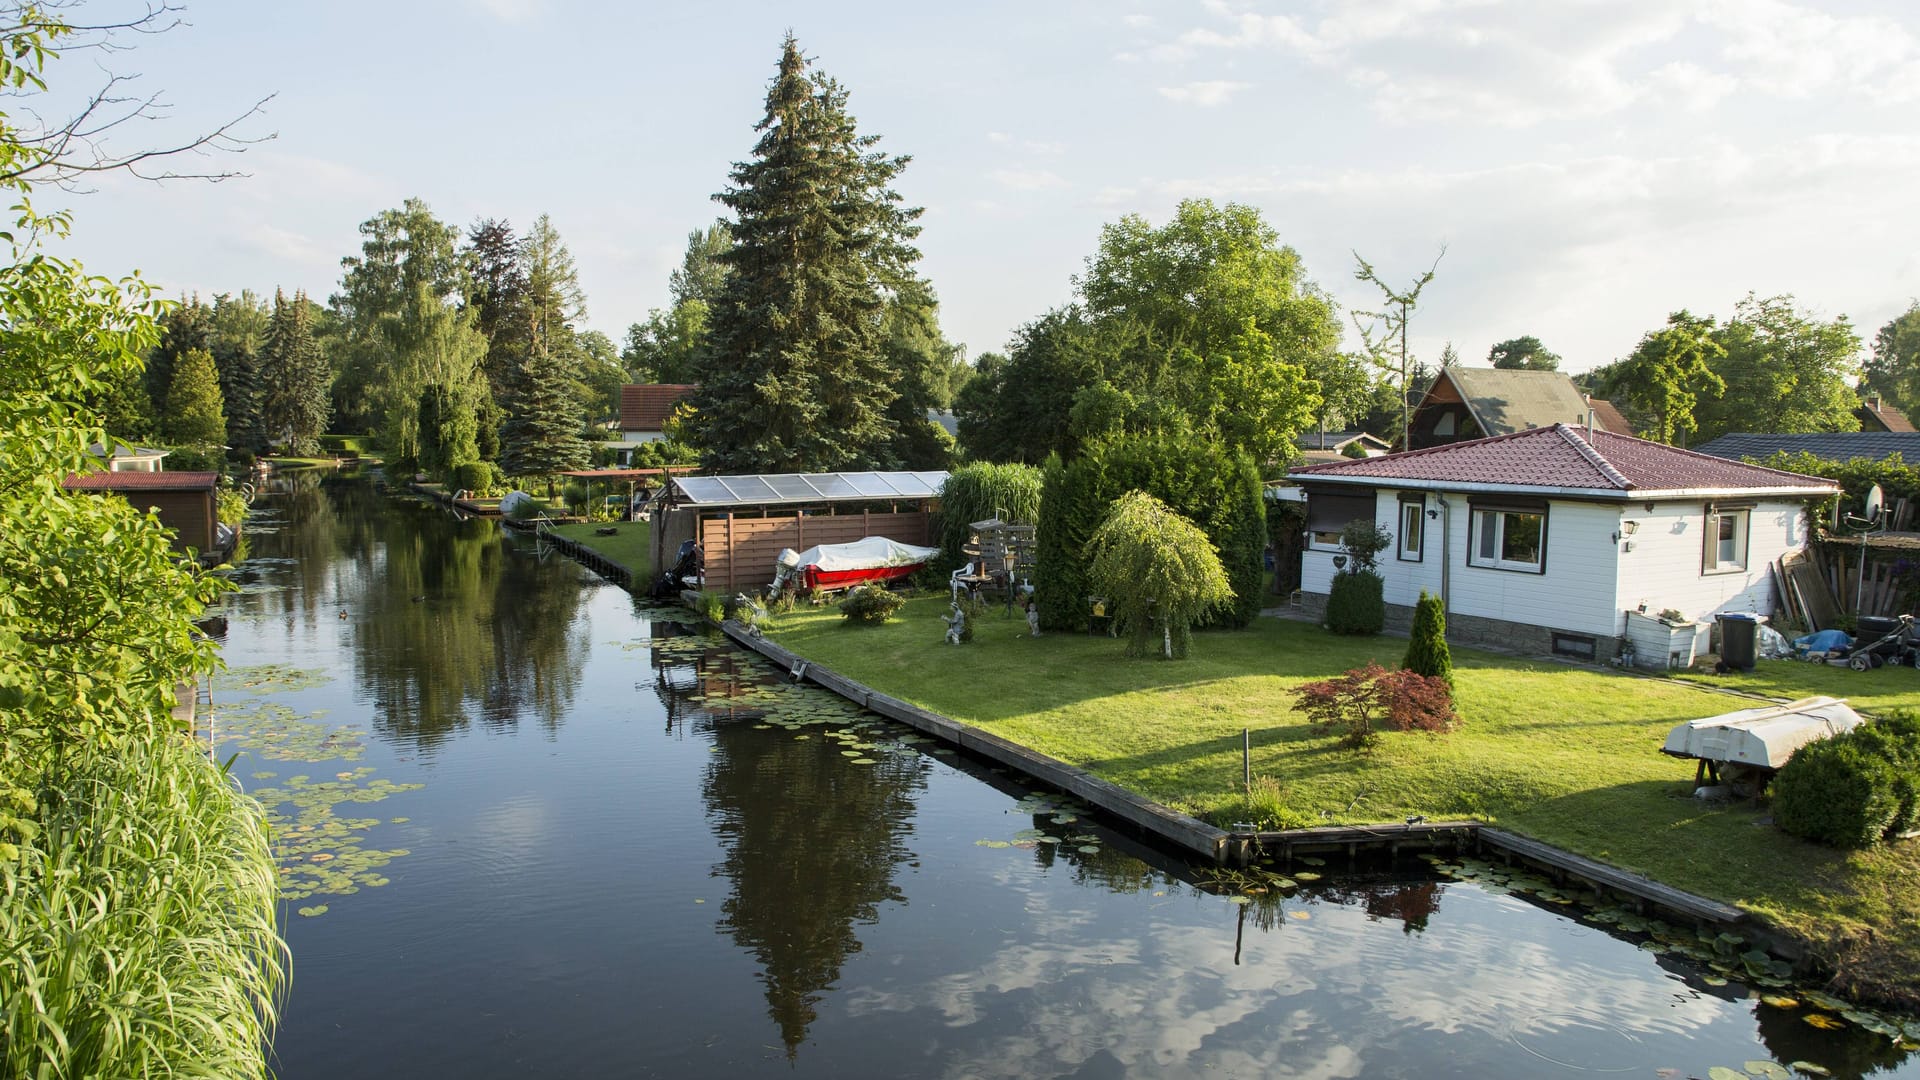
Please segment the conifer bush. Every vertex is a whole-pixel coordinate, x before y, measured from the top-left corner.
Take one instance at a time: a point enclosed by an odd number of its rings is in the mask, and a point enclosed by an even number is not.
[[[1385,626],[1385,610],[1382,578],[1376,571],[1363,571],[1337,573],[1333,579],[1326,611],[1326,625],[1334,633],[1346,635],[1377,635]]]
[[[1454,687],[1453,667],[1446,637],[1445,612],[1440,598],[1422,590],[1415,610],[1409,646],[1402,662],[1402,667],[1422,675],[1443,678],[1450,688]]]

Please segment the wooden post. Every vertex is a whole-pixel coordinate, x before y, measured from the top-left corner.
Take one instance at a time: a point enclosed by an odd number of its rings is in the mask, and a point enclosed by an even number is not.
[[[1250,729],[1243,728],[1243,781],[1246,791],[1250,796],[1251,790],[1250,738]]]
[[[727,592],[733,592],[734,561],[735,562],[733,527],[734,514],[731,510],[726,514],[725,523],[725,534],[728,563],[727,572]]]

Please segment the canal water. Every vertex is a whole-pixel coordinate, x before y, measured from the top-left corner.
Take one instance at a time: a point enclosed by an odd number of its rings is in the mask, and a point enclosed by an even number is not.
[[[257,504],[223,642],[231,671],[216,683],[217,733],[237,778],[273,809],[282,859],[291,972],[275,1065],[286,1080],[362,1077],[1347,1077],[1762,1076],[1799,1061],[1845,1076],[1920,1077],[1898,1042],[1783,989],[1751,985],[1738,965],[1705,966],[1618,913],[1583,919],[1491,868],[1455,864],[1440,878],[1426,864],[1220,883],[1111,830],[1077,808],[808,688],[794,687],[720,639],[693,632],[536,543],[347,477],[289,474]]]

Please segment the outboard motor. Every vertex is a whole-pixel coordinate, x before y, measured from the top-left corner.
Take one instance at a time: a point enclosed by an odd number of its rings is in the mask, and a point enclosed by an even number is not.
[[[701,576],[704,570],[704,550],[696,541],[689,539],[680,545],[675,562],[670,570],[663,574],[649,594],[655,599],[669,599],[677,595],[681,589],[687,586],[687,578]]]

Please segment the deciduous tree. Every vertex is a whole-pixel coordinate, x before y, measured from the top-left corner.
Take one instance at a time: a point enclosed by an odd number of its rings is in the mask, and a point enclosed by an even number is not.
[[[1147,493],[1135,490],[1119,498],[1087,544],[1092,586],[1107,599],[1118,627],[1128,635],[1127,655],[1144,656],[1157,651],[1166,659],[1185,658],[1191,643],[1191,628],[1211,609],[1233,602],[1234,594],[1216,549],[1201,528]]]
[[[1705,401],[1697,408],[1701,441],[1734,431],[1785,433],[1859,430],[1851,411],[1859,404],[1850,386],[1856,374],[1860,340],[1845,316],[1824,321],[1798,308],[1791,295],[1762,298],[1751,293],[1737,305],[1734,316],[1712,335],[1724,354],[1709,359],[1708,364],[1725,383],[1725,394]]]
[[[175,364],[161,420],[161,435],[168,441],[177,445],[201,448],[221,445],[226,432],[217,368],[210,353],[203,349],[192,349],[183,354]]]
[[[1645,334],[1631,355],[1617,368],[1617,389],[1647,422],[1639,427],[1641,436],[1672,445],[1698,429],[1695,410],[1702,397],[1717,397],[1725,391],[1725,382],[1712,369],[1710,361],[1718,359],[1725,351],[1713,338],[1715,320],[1682,310],[1669,315],[1665,328]]]
[[[1495,344],[1489,349],[1488,360],[1495,369],[1557,371],[1562,360],[1558,355],[1545,348],[1536,336],[1524,335]]]
[[[1393,379],[1399,392],[1399,414],[1395,445],[1406,447],[1412,404],[1416,391],[1416,361],[1408,346],[1409,323],[1424,288],[1434,280],[1438,263],[1445,253],[1444,245],[1430,267],[1405,288],[1395,289],[1380,277],[1373,266],[1355,252],[1356,279],[1374,284],[1382,294],[1383,308],[1376,312],[1353,312],[1354,325],[1361,335],[1369,358]]]
[[[1911,415],[1920,409],[1920,300],[1913,300],[1905,311],[1881,327],[1875,334],[1871,356],[1864,365],[1863,387],[1881,395],[1884,401]]]

